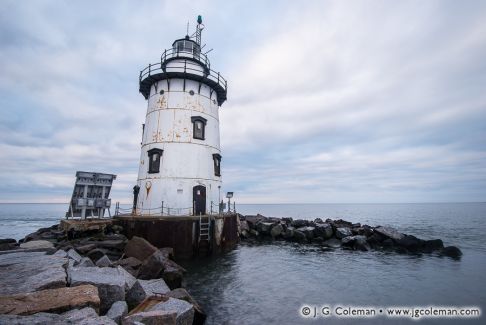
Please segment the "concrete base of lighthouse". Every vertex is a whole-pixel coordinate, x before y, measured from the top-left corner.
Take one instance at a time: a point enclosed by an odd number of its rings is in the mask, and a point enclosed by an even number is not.
[[[145,217],[141,216],[125,215],[119,215],[114,218],[114,223],[123,227],[123,234],[129,238],[136,236],[144,238],[157,247],[172,247],[178,259],[190,258],[198,255],[202,255],[218,253],[233,249],[239,241],[238,232],[238,218],[236,214],[224,214],[222,215],[184,216],[171,217],[167,216]],[[210,232],[209,241],[200,239],[200,219],[208,218],[210,225]]]

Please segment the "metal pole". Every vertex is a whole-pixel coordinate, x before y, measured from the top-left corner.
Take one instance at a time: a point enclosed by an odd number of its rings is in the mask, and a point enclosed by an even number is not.
[[[164,201],[162,201],[161,210],[161,215],[163,215]]]

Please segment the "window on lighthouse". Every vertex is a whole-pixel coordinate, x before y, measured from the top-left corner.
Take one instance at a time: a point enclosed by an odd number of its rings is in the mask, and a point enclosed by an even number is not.
[[[198,116],[194,116],[190,118],[193,124],[193,138],[195,139],[204,140],[205,138],[205,128],[207,120],[202,117]]]
[[[148,173],[159,173],[160,169],[160,162],[163,151],[163,150],[155,148],[148,151],[149,162],[148,165]]]
[[[215,176],[221,176],[221,171],[220,167],[221,163],[221,158],[222,158],[220,154],[213,154],[214,170]]]

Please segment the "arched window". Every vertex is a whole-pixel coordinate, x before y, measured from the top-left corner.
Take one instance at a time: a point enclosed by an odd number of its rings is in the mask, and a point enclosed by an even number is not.
[[[147,151],[149,159],[148,168],[148,173],[159,173],[160,169],[160,162],[163,151],[163,150],[155,148]]]
[[[221,158],[222,158],[220,154],[213,154],[214,170],[215,176],[221,176]]]
[[[190,118],[193,124],[193,138],[195,139],[204,140],[205,138],[205,128],[207,120],[204,118],[200,116],[194,116]]]

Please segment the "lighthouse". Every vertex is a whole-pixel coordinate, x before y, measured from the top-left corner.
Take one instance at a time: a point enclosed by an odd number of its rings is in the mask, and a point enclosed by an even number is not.
[[[188,215],[205,215],[218,210],[222,180],[219,119],[219,110],[227,97],[227,82],[219,72],[214,71],[201,43],[201,36],[204,26],[199,15],[195,33],[174,41],[171,48],[164,50],[159,62],[149,65],[139,73],[139,91],[147,101],[147,108],[141,144],[141,151],[137,184],[134,188],[134,199],[133,214],[142,216],[157,215],[183,216]]]

